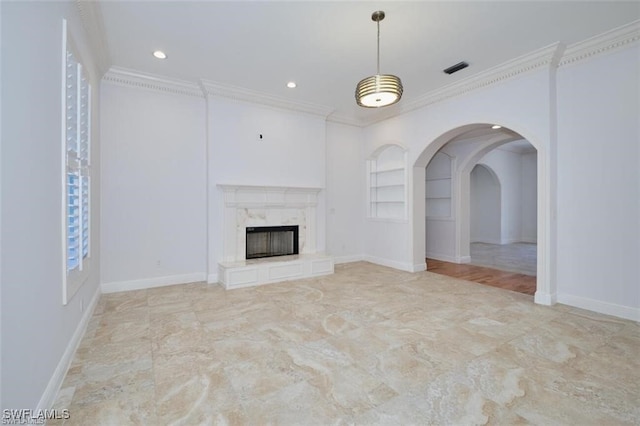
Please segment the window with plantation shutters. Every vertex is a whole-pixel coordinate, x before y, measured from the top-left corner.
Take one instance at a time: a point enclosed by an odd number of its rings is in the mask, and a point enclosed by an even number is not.
[[[90,155],[90,146],[91,122],[90,118],[91,88],[84,68],[66,41],[64,61],[64,162],[64,214],[65,230],[64,235],[66,276],[62,302],[66,303],[87,276],[90,254]]]

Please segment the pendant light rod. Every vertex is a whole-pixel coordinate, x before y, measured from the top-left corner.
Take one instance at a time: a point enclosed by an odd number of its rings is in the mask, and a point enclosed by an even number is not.
[[[377,22],[377,70],[376,74],[380,74],[380,24],[379,20],[375,21]]]
[[[377,24],[377,70],[376,74],[380,74],[380,21],[384,19],[385,15],[384,11],[375,11],[372,15],[372,20],[376,22]]]

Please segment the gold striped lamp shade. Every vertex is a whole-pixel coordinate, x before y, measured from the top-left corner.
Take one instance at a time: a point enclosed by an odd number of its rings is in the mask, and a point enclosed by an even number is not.
[[[355,93],[356,100],[358,105],[367,108],[375,108],[387,106],[397,103],[401,98],[403,91],[403,87],[400,78],[394,75],[386,74],[376,74],[360,81],[357,85]]]

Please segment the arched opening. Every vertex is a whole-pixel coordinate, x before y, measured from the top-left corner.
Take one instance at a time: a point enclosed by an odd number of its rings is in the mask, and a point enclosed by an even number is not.
[[[476,164],[472,170],[470,176],[470,243],[482,242],[493,244],[500,244],[502,240],[501,217],[501,189],[499,179],[496,174],[489,166],[481,164]]]
[[[535,295],[535,302],[545,304],[555,303],[555,284],[551,279],[551,258],[553,251],[550,229],[552,198],[549,168],[549,162],[544,145],[520,132],[504,127],[498,131],[491,129],[491,124],[478,123],[458,127],[443,134],[427,145],[414,164],[412,184],[413,194],[412,216],[414,265],[419,258],[430,252],[425,236],[427,226],[425,201],[419,199],[420,193],[424,199],[426,178],[426,166],[441,149],[451,156],[451,150],[442,149],[451,142],[465,140],[464,156],[454,156],[457,163],[454,174],[452,201],[452,207],[455,217],[453,225],[455,235],[452,262],[461,263],[470,262],[471,225],[470,221],[471,207],[470,193],[471,189],[471,172],[483,156],[497,147],[516,140],[527,140],[537,150],[536,179],[536,201],[534,217],[537,246],[536,267],[537,285]]]

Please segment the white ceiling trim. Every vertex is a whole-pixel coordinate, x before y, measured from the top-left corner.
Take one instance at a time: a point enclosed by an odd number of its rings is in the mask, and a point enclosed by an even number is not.
[[[640,20],[639,20],[588,39],[571,45],[566,49],[565,53],[559,62],[559,66],[564,66],[588,59],[593,56],[614,51],[626,47],[630,44],[640,42]]]
[[[559,56],[565,48],[560,42],[551,45],[514,59],[462,80],[425,94],[412,101],[399,104],[397,109],[384,113],[378,114],[370,119],[365,125],[368,125],[433,104],[483,88],[540,68],[557,65]]]
[[[76,6],[78,10],[82,24],[87,35],[90,47],[95,54],[97,70],[99,74],[96,78],[100,79],[104,75],[111,65],[111,59],[107,42],[105,36],[104,22],[101,10],[98,1],[76,0]]]
[[[330,121],[343,122],[364,127],[429,105],[485,87],[545,66],[563,66],[585,60],[597,55],[611,52],[626,47],[630,44],[640,42],[640,20],[634,22],[574,44],[564,50],[562,43],[557,43],[504,63],[481,73],[455,83],[425,94],[410,102],[401,103],[394,109],[382,110],[365,121],[349,121],[350,117],[340,117],[336,115],[329,118]]]
[[[336,123],[343,124],[360,127],[365,126],[363,121],[351,116],[338,113],[333,113],[327,117],[327,121]]]
[[[325,118],[333,112],[333,108],[321,105],[295,101],[244,88],[219,83],[205,80],[201,80],[201,85],[206,95],[216,96],[263,105],[321,116]]]
[[[140,88],[165,93],[203,97],[203,92],[199,85],[191,82],[149,74],[117,67],[113,67],[103,76],[103,81],[117,85],[128,87]]]
[[[210,95],[322,116],[331,122],[364,127],[433,104],[477,90],[544,67],[554,67],[563,66],[585,60],[597,55],[610,52],[640,41],[640,21],[635,21],[629,24],[583,41],[576,43],[565,49],[563,44],[556,43],[511,60],[485,71],[423,95],[409,102],[400,103],[393,107],[377,111],[371,116],[365,119],[360,119],[334,111],[331,107],[295,101],[240,87],[205,80],[201,80],[199,84],[140,72],[113,66],[104,76],[102,80],[119,85],[147,89],[161,92],[201,97]],[[86,25],[92,19],[101,19],[100,10],[91,6],[87,7],[88,2],[76,0]],[[90,30],[96,33],[94,43],[102,43],[104,48],[96,49],[104,54],[100,60],[108,62],[108,54],[104,38],[96,34],[104,34],[103,30],[97,31],[97,25]]]

